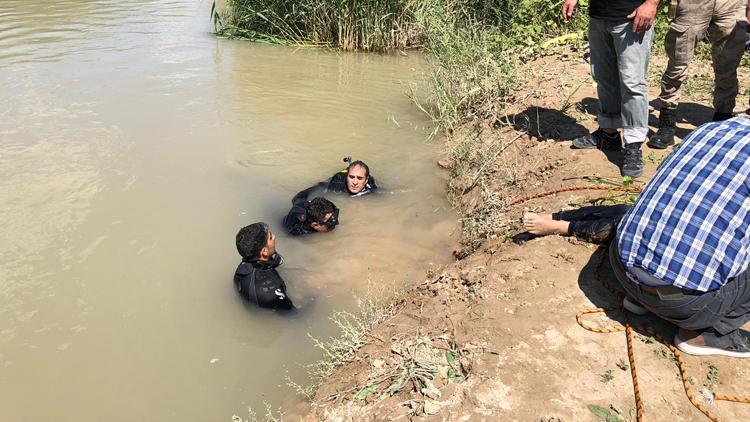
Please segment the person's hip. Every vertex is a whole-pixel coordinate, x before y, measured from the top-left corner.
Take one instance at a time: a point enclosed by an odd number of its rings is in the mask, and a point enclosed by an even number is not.
[[[674,286],[651,275],[656,280],[650,284],[659,284],[657,285],[651,285],[645,284],[623,266],[617,246],[616,239],[611,242],[609,251],[610,255],[610,262],[614,273],[619,282],[625,287],[628,286],[641,294],[656,297],[663,301],[672,300],[682,300],[689,296],[700,296],[706,293],[701,291],[682,288]]]

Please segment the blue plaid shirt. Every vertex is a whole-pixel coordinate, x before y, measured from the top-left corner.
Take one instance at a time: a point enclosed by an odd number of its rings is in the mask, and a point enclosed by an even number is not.
[[[636,202],[619,224],[616,239],[623,266],[627,269],[639,268],[661,280],[677,287],[701,291],[714,291],[748,268],[750,259],[750,119],[736,118],[727,121],[707,124],[694,130],[666,160],[646,186]]]

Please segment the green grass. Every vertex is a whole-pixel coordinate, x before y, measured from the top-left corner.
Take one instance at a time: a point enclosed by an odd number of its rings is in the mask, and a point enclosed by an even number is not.
[[[228,0],[229,9],[217,32],[221,36],[245,38],[259,41],[333,47],[348,51],[358,50],[369,51],[385,51],[408,48],[418,44],[420,40],[414,26],[409,7],[410,0]]]

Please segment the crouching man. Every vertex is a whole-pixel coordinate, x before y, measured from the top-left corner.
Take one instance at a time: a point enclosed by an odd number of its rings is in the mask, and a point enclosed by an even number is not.
[[[275,243],[276,237],[265,223],[254,223],[241,229],[236,236],[236,246],[239,253],[242,257],[242,261],[237,268],[234,277],[234,284],[241,297],[261,307],[277,309],[293,309],[294,305],[287,295],[286,286],[276,269],[283,263],[283,258],[276,252]]]
[[[721,355],[735,357],[750,357],[750,332],[740,329],[750,318],[750,119],[735,118],[702,126],[690,134],[677,150],[672,153],[649,182],[636,202],[618,226],[615,239],[610,246],[610,257],[615,275],[627,294],[624,305],[627,309],[637,313],[651,312],[679,328],[673,342],[683,352],[694,355]]]

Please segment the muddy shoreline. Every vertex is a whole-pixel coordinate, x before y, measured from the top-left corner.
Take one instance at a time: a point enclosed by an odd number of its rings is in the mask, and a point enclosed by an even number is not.
[[[623,333],[601,334],[583,330],[574,316],[585,308],[615,306],[613,295],[601,284],[609,278],[609,270],[596,271],[602,253],[596,246],[558,235],[535,239],[519,245],[507,240],[521,230],[517,221],[524,210],[547,212],[590,204],[613,204],[630,199],[615,191],[585,190],[553,195],[509,207],[510,200],[528,195],[573,186],[621,185],[617,157],[604,155],[601,151],[571,151],[568,140],[595,127],[596,92],[585,62],[574,53],[565,52],[529,63],[524,88],[515,93],[509,115],[503,121],[474,123],[446,142],[446,155],[439,164],[452,170],[448,195],[456,195],[455,206],[464,219],[464,251],[456,251],[457,261],[415,283],[400,302],[397,314],[372,329],[369,342],[322,384],[308,409],[299,409],[307,421],[389,420],[393,419],[462,420],[600,421],[604,412],[616,420],[635,420],[635,409]],[[635,348],[648,420],[706,420],[687,399],[667,346],[638,334]],[[688,358],[688,368],[694,390],[742,395],[750,368],[729,358]],[[699,123],[711,119],[710,92],[698,90],[687,93],[678,135],[683,136]],[[750,420],[750,406],[709,403],[705,404],[722,420]],[[669,151],[644,150],[645,176],[634,183],[645,183]],[[623,320],[620,314],[595,315],[588,323],[606,327]],[[693,70],[693,78],[704,80],[709,71],[705,62]],[[464,163],[456,153],[466,141],[472,146]],[[652,81],[663,66],[663,57],[656,57],[652,66]],[[670,328],[650,319],[649,323],[668,333]],[[747,103],[747,96],[738,97],[738,107]]]

